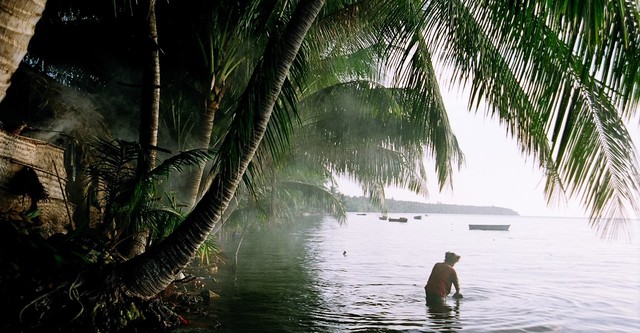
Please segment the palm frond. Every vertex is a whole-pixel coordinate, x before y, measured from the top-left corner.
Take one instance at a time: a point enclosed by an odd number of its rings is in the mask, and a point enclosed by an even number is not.
[[[223,259],[222,251],[216,241],[212,239],[207,239],[198,249],[196,256],[198,258],[200,266],[204,266],[206,267],[222,261]]]
[[[353,81],[330,86],[318,91],[304,99],[301,108],[309,108],[310,117],[304,120],[305,134],[298,139],[298,150],[305,152],[313,161],[338,174],[347,175],[368,187],[372,184],[404,187],[422,195],[427,195],[426,172],[423,162],[425,155],[423,147],[429,144],[431,138],[424,135],[425,131],[432,131],[432,121],[436,124],[436,128],[441,124],[446,138],[455,139],[450,132],[447,121],[439,118],[441,110],[433,111],[435,115],[420,120],[416,119],[416,106],[421,98],[418,91],[408,89],[388,88],[366,81]],[[460,150],[456,145],[447,147],[461,160]],[[446,157],[449,163],[454,159]]]
[[[88,184],[92,184],[97,192],[101,192],[103,194],[97,198],[102,206],[107,205],[107,202],[114,202],[116,197],[123,191],[131,185],[131,180],[136,173],[135,160],[136,162],[140,152],[139,145],[133,143],[120,140],[108,140],[100,138],[96,138],[90,145],[89,153],[92,157],[92,162],[86,168],[84,172]]]
[[[607,77],[608,70],[602,69],[597,49],[584,48],[575,40],[585,31],[553,31],[554,25],[548,25],[552,13],[539,13],[534,4],[514,12],[513,7],[494,2],[489,5],[476,2],[451,2],[444,4],[434,2],[426,10],[429,21],[437,22],[427,36],[447,36],[431,44],[432,48],[441,50],[442,62],[455,68],[453,75],[456,81],[471,86],[472,98],[471,104],[479,105],[481,100],[488,102],[489,112],[505,122],[525,151],[533,153],[549,171],[554,185],[545,189],[550,198],[558,184],[569,190],[570,195],[582,195],[582,203],[591,209],[592,220],[607,214],[616,219],[626,209],[637,211],[638,176],[637,161],[629,136],[621,119],[621,113],[636,103],[627,101],[627,90],[637,90],[637,63],[629,57],[637,56],[640,52],[628,49],[606,66],[614,69],[624,62],[632,67],[624,72],[634,77],[625,89],[620,86],[621,82]],[[605,47],[622,47],[620,38],[617,43]],[[619,114],[614,103],[622,110]],[[588,154],[583,147],[591,148]]]
[[[362,185],[363,193],[368,197],[371,202],[379,207],[383,216],[386,216],[388,212],[388,207],[386,201],[386,196],[384,184],[376,183],[368,183],[367,180],[357,180]]]
[[[306,71],[305,46],[303,44],[295,60],[290,69],[291,75],[284,82],[276,103],[274,106],[272,115],[265,132],[264,137],[255,155],[243,177],[243,183],[253,192],[255,186],[252,184],[258,181],[262,174],[262,169],[267,165],[272,165],[274,161],[278,161],[288,154],[290,147],[290,138],[293,136],[294,128],[300,125],[300,118],[298,112],[298,100],[300,96],[298,92],[302,89],[301,86],[305,79]]]
[[[158,206],[144,211],[145,217],[143,225],[151,230],[152,232],[151,238],[156,241],[159,241],[167,237],[181,223],[184,218],[184,214],[179,210],[174,207],[159,205]]]
[[[322,186],[299,181],[281,181],[276,184],[278,191],[292,192],[296,192],[300,194],[299,196],[303,199],[302,204],[305,209],[325,210],[340,222],[346,221],[346,213],[343,204],[338,196],[333,192]]]
[[[182,172],[185,167],[198,165],[198,164],[206,162],[212,159],[212,155],[205,149],[193,149],[176,154],[162,161],[162,163],[149,172],[147,176],[156,178],[164,177],[168,177],[171,172],[174,171]]]
[[[365,49],[379,42],[375,34],[378,27],[378,23],[375,19],[375,2],[361,1],[356,0],[354,1],[329,1],[325,6],[317,22],[309,32],[309,36],[306,41],[311,43],[310,47],[319,58],[352,53],[358,50]]]
[[[630,0],[616,1],[592,0],[583,1],[564,0],[555,2],[537,1],[524,1],[521,8],[527,11],[536,10],[541,19],[561,40],[567,44],[584,66],[583,75],[589,75],[602,84],[602,88],[608,90],[607,95],[625,116],[637,109],[639,93],[637,88],[640,83],[640,57],[638,53],[640,46],[640,17],[638,13],[638,3]]]

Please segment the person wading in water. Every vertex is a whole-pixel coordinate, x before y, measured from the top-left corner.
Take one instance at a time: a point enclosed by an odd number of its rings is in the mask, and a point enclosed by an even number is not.
[[[464,297],[460,293],[460,288],[457,274],[453,266],[460,260],[460,256],[452,252],[446,252],[444,262],[436,263],[433,268],[425,288],[427,305],[440,305],[444,303],[447,295],[451,292],[451,286],[455,286],[456,292],[453,297],[458,299]]]

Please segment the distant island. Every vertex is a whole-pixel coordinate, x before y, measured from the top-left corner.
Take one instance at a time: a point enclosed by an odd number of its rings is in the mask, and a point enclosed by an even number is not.
[[[403,201],[392,199],[386,199],[389,213],[423,213],[446,214],[463,214],[486,215],[513,215],[518,216],[519,214],[514,210],[507,208],[491,206],[481,206],[459,205],[435,203],[436,204],[407,201]],[[357,197],[343,196],[347,212],[375,212],[380,210],[365,197]]]

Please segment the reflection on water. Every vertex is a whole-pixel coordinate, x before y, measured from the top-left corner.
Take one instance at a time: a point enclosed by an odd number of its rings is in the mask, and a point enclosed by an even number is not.
[[[462,329],[460,322],[460,300],[455,300],[453,307],[446,303],[438,302],[434,304],[430,303],[427,304],[427,317],[430,323],[430,327],[434,329],[434,331],[441,332],[452,333],[457,332]]]
[[[636,238],[631,242],[613,242],[600,239],[584,220],[566,219],[482,216],[429,215],[425,220],[394,223],[378,220],[375,215],[359,216],[352,214],[345,226],[330,219],[311,218],[291,226],[265,229],[247,234],[240,249],[236,275],[230,267],[221,271],[212,287],[221,297],[213,305],[212,313],[221,325],[215,332],[640,332],[640,246]],[[443,307],[426,307],[423,287],[434,263],[442,261],[444,252],[451,250],[463,256],[456,266],[464,298],[458,301],[450,297]],[[469,231],[468,223],[511,223],[510,231]],[[222,244],[228,253],[234,253],[238,240],[228,240]]]

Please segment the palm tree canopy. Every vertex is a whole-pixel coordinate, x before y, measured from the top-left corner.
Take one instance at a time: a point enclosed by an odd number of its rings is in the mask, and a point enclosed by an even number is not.
[[[603,232],[615,232],[619,219],[638,212],[639,184],[638,162],[633,144],[624,122],[637,111],[640,76],[639,68],[640,42],[638,6],[629,1],[590,1],[586,3],[574,1],[412,1],[386,2],[383,6],[387,12],[414,11],[401,33],[388,29],[387,37],[396,47],[387,48],[387,64],[395,71],[394,79],[412,87],[438,83],[424,78],[418,80],[412,62],[418,57],[431,60],[440,73],[452,83],[461,85],[471,91],[469,104],[478,110],[484,105],[488,116],[497,118],[517,140],[523,152],[534,155],[547,174],[546,194],[550,201],[557,195],[566,191],[570,196],[579,197],[586,208],[590,209],[593,222],[602,222]]]
[[[517,140],[523,153],[534,156],[548,177],[545,192],[550,202],[565,194],[579,198],[586,209],[590,210],[592,222],[601,227],[603,232],[614,234],[621,220],[639,212],[638,200],[640,191],[636,150],[624,123],[637,112],[640,76],[638,69],[640,57],[639,8],[630,1],[488,1],[482,0],[454,1],[337,1],[328,3],[320,19],[307,38],[319,57],[312,59],[318,68],[305,89],[304,103],[322,110],[322,92],[343,109],[355,99],[361,105],[366,105],[357,96],[367,90],[367,98],[372,100],[371,89],[355,89],[343,95],[336,94],[337,90],[349,87],[348,82],[358,79],[407,92],[414,92],[414,98],[402,100],[415,104],[409,116],[433,125],[447,119],[440,94],[442,81],[470,90],[469,103],[475,110],[484,110],[489,117],[498,119]],[[420,133],[435,157],[441,188],[450,174],[450,163],[460,159],[453,136],[436,130],[437,126],[425,126]],[[343,113],[339,115],[348,121],[363,121]],[[348,124],[333,124],[335,134]],[[380,114],[388,109],[384,103],[380,105]],[[331,149],[327,149],[326,156],[331,156]]]
[[[319,64],[332,57],[356,55],[363,50],[375,50],[369,61],[377,66],[377,71],[352,72],[353,77],[368,75],[367,80],[375,77],[386,86],[413,90],[422,96],[416,116],[429,114],[419,110],[432,110],[441,106],[439,81],[460,85],[471,91],[469,104],[502,122],[519,143],[523,152],[535,156],[547,176],[546,192],[549,202],[566,193],[581,200],[595,222],[602,217],[605,222],[637,213],[639,185],[636,153],[624,123],[636,113],[640,92],[638,88],[639,38],[638,5],[632,1],[611,1],[475,0],[459,1],[380,0],[376,1],[329,1],[309,35],[297,63]],[[130,36],[141,33],[133,18],[139,7],[123,7],[72,0],[50,0],[27,55],[27,63],[42,69],[66,83],[104,96],[99,106],[106,111],[108,122],[127,116],[138,95],[130,88],[139,82],[138,40]],[[236,19],[238,24],[258,25],[254,31],[276,32],[283,13],[291,13],[291,4],[274,1],[240,1],[229,7],[202,1],[188,4],[157,2],[164,86],[184,88],[189,105],[198,105],[203,99],[203,91],[196,87],[209,80],[208,64],[199,56],[202,48],[193,34],[210,25],[212,11],[220,12],[220,22]],[[434,144],[427,149],[435,157],[440,185],[449,182],[447,164],[456,165],[456,157],[447,153],[446,146]],[[298,75],[306,71],[293,67],[290,89],[284,88],[282,96],[295,99]],[[279,146],[288,144],[285,133],[266,136],[276,154]],[[296,116],[274,116],[278,123],[295,121]],[[252,12],[254,20],[244,21],[239,13]],[[312,77],[309,84],[320,84],[322,77]],[[437,132],[424,132],[434,138],[443,137]],[[114,77],[113,73],[131,73],[124,77]],[[268,125],[283,130],[287,125]],[[233,113],[224,111],[225,117],[231,118]],[[228,131],[217,127],[221,136]],[[280,102],[276,106],[294,105]]]

